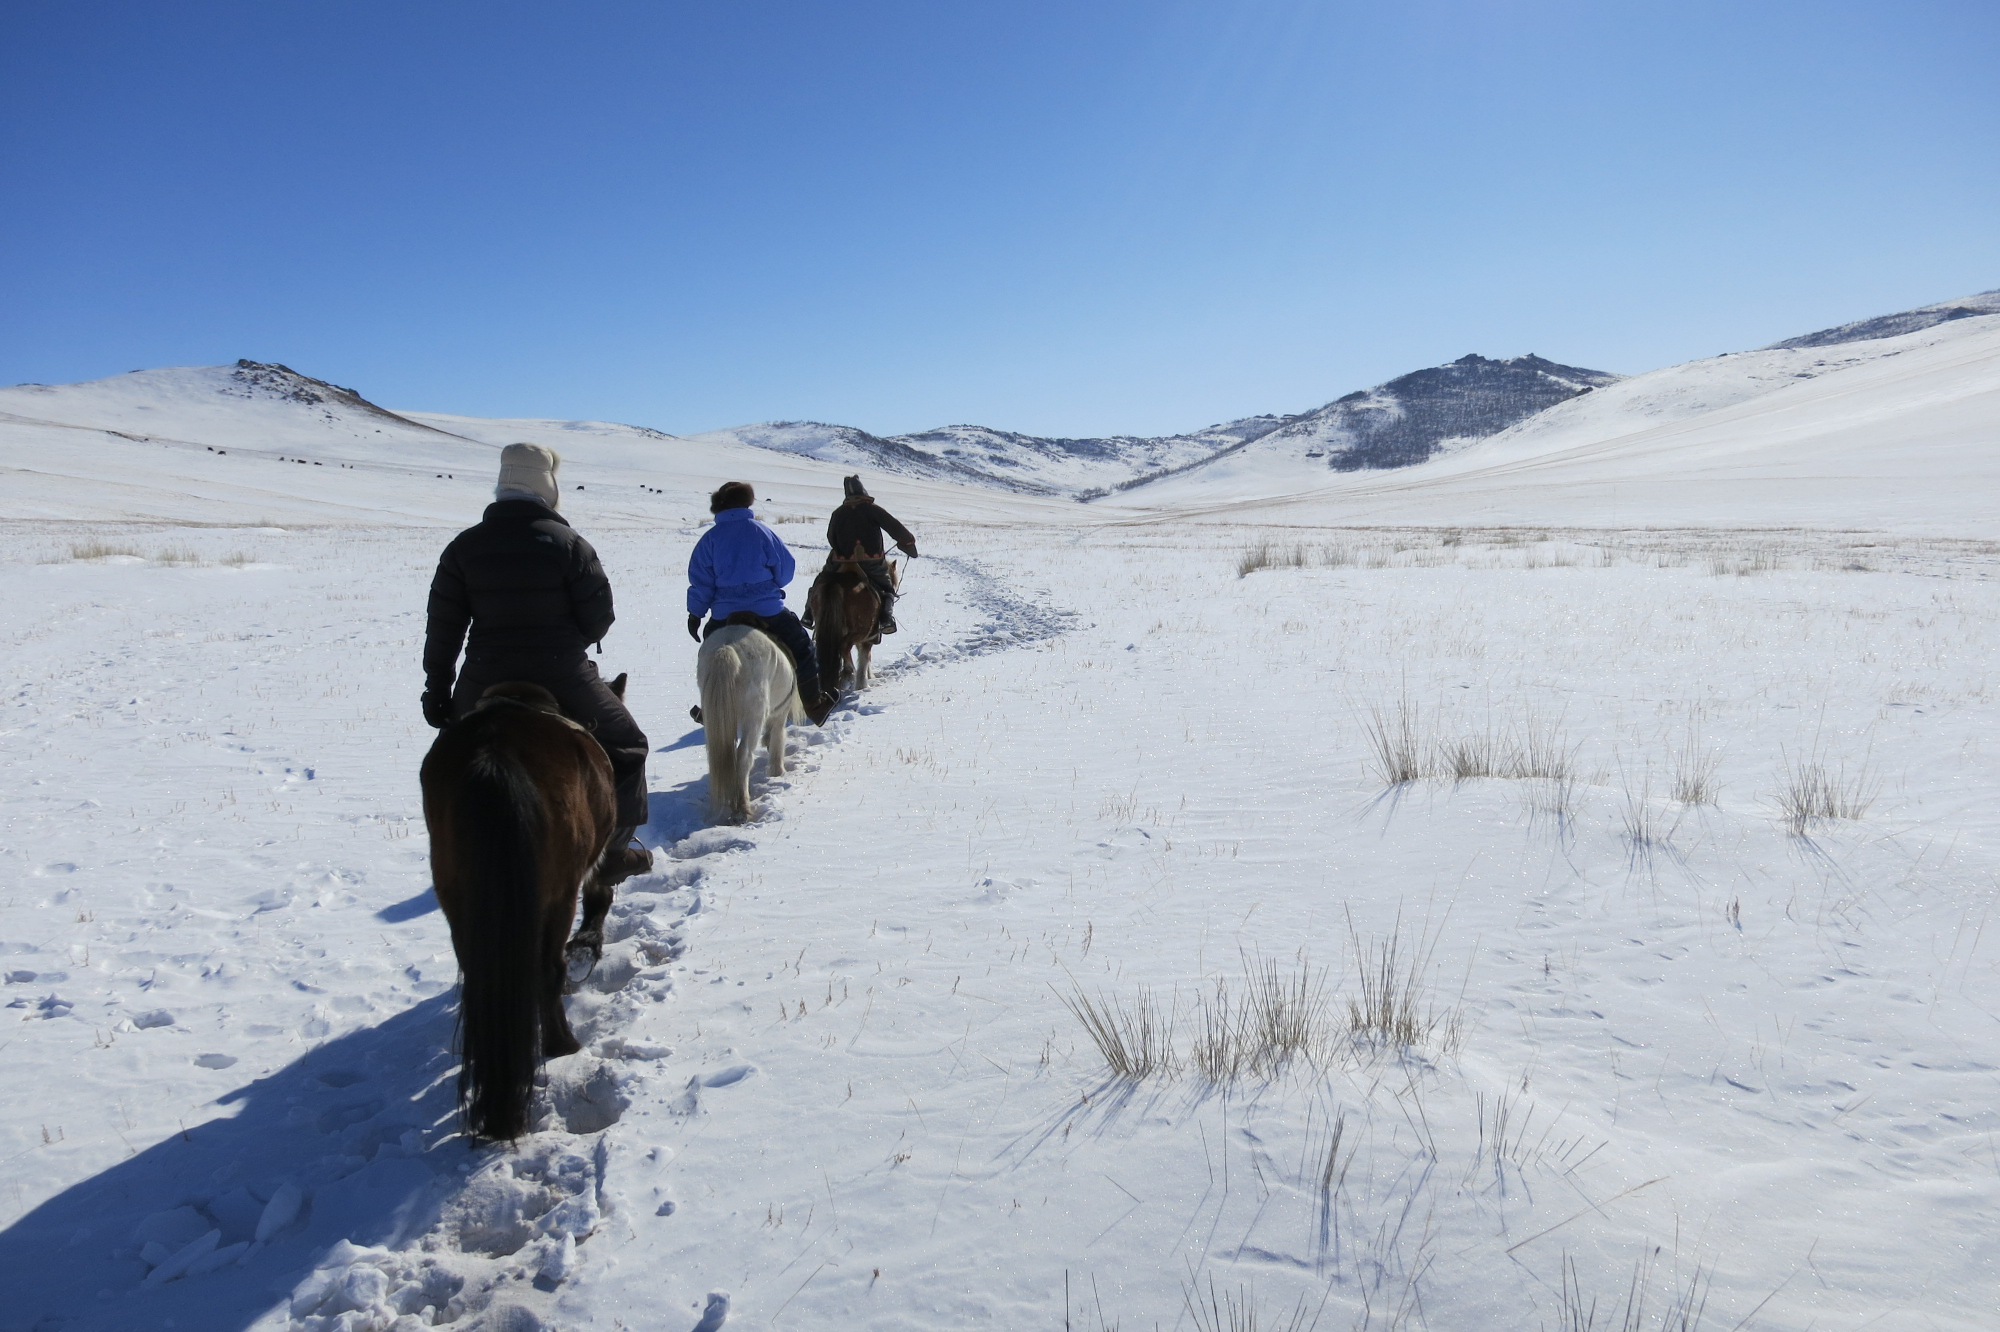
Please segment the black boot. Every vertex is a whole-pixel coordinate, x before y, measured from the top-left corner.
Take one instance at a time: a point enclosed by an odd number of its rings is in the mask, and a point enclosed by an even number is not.
[[[893,613],[894,597],[881,597],[876,624],[877,636],[897,633],[898,629]]]
[[[801,682],[799,691],[801,706],[814,726],[823,726],[838,698],[834,692],[822,690],[815,680]]]
[[[692,720],[698,724],[705,724],[704,721],[703,711],[699,705],[695,705],[690,708],[689,714]]]

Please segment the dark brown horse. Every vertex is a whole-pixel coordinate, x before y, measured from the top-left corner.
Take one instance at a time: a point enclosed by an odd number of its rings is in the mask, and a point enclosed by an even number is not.
[[[860,566],[866,556],[858,546],[851,557],[833,557],[812,588],[808,598],[815,624],[814,651],[826,688],[833,689],[850,677],[856,689],[866,688],[870,675],[872,647],[881,641],[875,626],[882,601]],[[891,578],[895,577],[895,565],[891,565]]]
[[[514,682],[489,687],[472,712],[442,729],[422,765],[421,780],[436,895],[450,927],[461,976],[458,1034],[461,1060],[457,1099],[471,1135],[511,1141],[526,1131],[530,1094],[540,1060],[580,1050],[567,1022],[562,1002],[568,952],[602,953],[602,927],[616,879],[601,870],[614,835],[616,810],[609,759],[587,731],[561,714],[553,695],[538,685]],[[581,926],[564,949],[581,890],[585,910]],[[626,677],[621,674],[610,688],[622,697]]]

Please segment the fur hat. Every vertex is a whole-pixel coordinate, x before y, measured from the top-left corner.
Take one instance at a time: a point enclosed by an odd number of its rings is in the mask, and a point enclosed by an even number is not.
[[[751,507],[755,501],[754,489],[747,483],[739,481],[728,481],[711,494],[710,510],[713,515],[730,509]]]
[[[560,457],[554,450],[538,444],[522,442],[506,445],[501,452],[501,466],[495,496],[510,492],[534,496],[553,509],[559,505],[559,488],[556,475],[560,464]]]
[[[844,498],[849,499],[865,499],[872,498],[867,491],[858,475],[850,475],[843,479]]]

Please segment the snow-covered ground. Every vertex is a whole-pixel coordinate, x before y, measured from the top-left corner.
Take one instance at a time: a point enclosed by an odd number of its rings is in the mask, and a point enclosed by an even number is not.
[[[880,683],[791,741],[797,765],[744,828],[710,828],[679,592],[704,488],[738,470],[770,484],[769,512],[802,553],[815,547],[841,466],[750,449],[685,449],[626,427],[422,417],[387,447],[356,412],[306,430],[295,412],[174,435],[26,410],[7,389],[4,601],[14,692],[0,735],[0,970],[5,976],[0,1329],[536,1329],[1232,1327],[1481,1329],[1662,1328],[1676,1298],[1704,1300],[1699,1328],[1987,1330],[2000,1295],[1992,1237],[2000,1223],[2000,818],[1993,795],[2000,564],[1977,450],[1919,523],[1887,486],[1880,520],[1802,521],[1713,475],[1698,440],[1670,497],[1708,493],[1716,518],[1524,519],[1477,520],[1471,480],[1427,511],[1416,491],[1382,528],[1328,504],[1107,509],[916,481],[876,487],[924,542]],[[587,1052],[550,1063],[542,1128],[512,1148],[468,1149],[450,1120],[453,957],[431,897],[416,786],[423,592],[438,548],[484,502],[493,444],[519,436],[565,449],[565,509],[602,552],[621,610],[603,653],[650,733],[656,873],[621,888],[607,957],[570,1006]],[[1986,391],[1976,318],[1903,355],[1781,390],[1797,407],[1735,426],[1758,449],[1812,436],[1827,387],[1848,376],[1879,430],[1935,440]],[[1077,1014],[1154,1025],[1143,1076],[1116,1077]],[[1787,817],[1784,795],[1817,791],[1850,817]],[[1389,947],[1400,1005],[1368,1003]]]

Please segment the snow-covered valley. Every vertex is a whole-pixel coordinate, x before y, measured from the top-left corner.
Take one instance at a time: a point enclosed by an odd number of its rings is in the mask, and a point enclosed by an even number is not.
[[[803,558],[851,461],[593,423],[486,421],[267,397],[213,401],[228,375],[0,391],[12,695],[0,736],[0,971],[6,975],[0,1329],[386,1329],[1057,1328],[1584,1329],[1989,1329],[2000,1292],[1991,1236],[2000,1225],[2000,817],[1995,803],[2000,556],[1991,517],[1996,319],[1969,315],[1886,339],[1828,374],[1724,400],[1725,387],[1843,347],[1749,353],[1601,386],[1497,437],[1394,473],[1345,473],[1307,494],[1181,476],[1088,505],[935,478],[869,478],[923,542],[877,685],[791,737],[793,772],[758,784],[755,822],[711,828],[680,590],[708,487],[740,473]],[[467,1147],[450,1115],[455,963],[432,897],[417,785],[424,592],[439,548],[487,499],[497,445],[520,437],[563,450],[564,510],[602,554],[620,609],[602,656],[649,732],[653,873],[621,887],[605,959],[568,1004],[586,1052],[549,1063],[539,1130],[513,1147]]]

